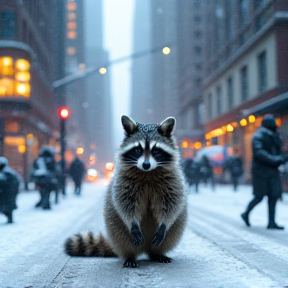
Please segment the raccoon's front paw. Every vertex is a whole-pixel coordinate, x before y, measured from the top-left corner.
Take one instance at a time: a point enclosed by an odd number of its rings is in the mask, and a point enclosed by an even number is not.
[[[156,232],[152,241],[152,243],[153,247],[157,247],[160,246],[164,239],[166,234],[166,225],[163,223],[162,223]]]
[[[136,222],[132,222],[131,232],[131,236],[133,244],[136,246],[142,245],[144,243],[144,239],[145,240],[143,235],[138,224]]]

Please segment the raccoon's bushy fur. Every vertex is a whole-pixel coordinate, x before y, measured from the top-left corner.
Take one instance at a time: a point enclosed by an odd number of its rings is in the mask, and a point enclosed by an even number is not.
[[[185,228],[187,213],[186,195],[184,185],[184,180],[180,166],[180,158],[177,145],[173,136],[176,120],[172,117],[167,118],[160,124],[141,124],[126,116],[122,116],[122,124],[126,134],[117,157],[114,176],[109,186],[106,196],[104,211],[104,217],[108,235],[106,240],[102,235],[95,237],[91,232],[86,235],[78,234],[68,239],[65,244],[66,253],[73,256],[90,256],[107,257],[118,256],[125,259],[124,267],[137,267],[136,259],[139,254],[146,253],[150,260],[165,263],[171,262],[171,259],[164,254],[174,248],[179,241]]]

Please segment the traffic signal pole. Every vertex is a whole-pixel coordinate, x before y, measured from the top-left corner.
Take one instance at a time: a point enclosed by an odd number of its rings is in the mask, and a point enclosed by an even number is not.
[[[63,175],[62,176],[62,184],[61,182],[62,194],[65,195],[66,195],[66,167],[65,158],[66,142],[66,138],[65,140],[66,134],[66,119],[62,119],[61,117],[60,122],[60,141],[61,149],[60,153],[61,157],[61,167]]]
[[[60,140],[61,152],[60,150],[61,160],[62,180],[61,186],[63,195],[66,195],[66,163],[65,159],[66,143],[66,122],[70,115],[70,110],[66,107],[60,107],[58,111],[59,116],[60,120]]]

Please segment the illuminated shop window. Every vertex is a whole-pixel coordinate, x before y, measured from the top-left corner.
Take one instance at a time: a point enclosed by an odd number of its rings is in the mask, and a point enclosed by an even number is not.
[[[17,96],[29,98],[31,90],[30,83],[30,62],[25,59],[14,59],[9,56],[0,57],[0,97],[6,97]]]
[[[77,8],[77,6],[75,2],[69,2],[67,5],[67,10],[70,11],[75,11]]]
[[[76,51],[76,48],[74,47],[68,47],[67,50],[67,54],[70,55],[75,55]]]
[[[76,13],[70,12],[67,14],[67,19],[71,21],[76,20]]]
[[[68,22],[67,24],[67,28],[70,30],[74,30],[78,27],[77,26],[76,22]]]
[[[71,30],[72,31],[68,31],[67,34],[67,38],[70,39],[75,39],[77,35],[77,33],[75,31]]]

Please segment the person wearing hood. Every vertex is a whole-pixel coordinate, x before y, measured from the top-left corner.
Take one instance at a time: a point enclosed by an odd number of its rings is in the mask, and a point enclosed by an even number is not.
[[[20,177],[9,165],[8,159],[4,157],[0,157],[0,212],[4,214],[7,218],[7,223],[9,224],[13,223],[13,209],[17,209],[16,200],[17,195],[19,191]]]
[[[34,161],[33,165],[33,169],[31,175],[32,180],[39,188],[40,196],[40,200],[36,203],[35,207],[41,207],[45,210],[51,210],[50,201],[50,195],[51,191],[55,191],[57,188],[57,184],[58,182],[56,176],[56,166],[54,156],[55,158],[55,152],[49,147],[44,146],[40,150],[38,158]]]
[[[275,118],[271,115],[267,115],[263,118],[261,127],[259,127],[253,136],[252,143],[252,180],[254,197],[248,205],[244,213],[241,214],[242,219],[249,228],[250,225],[249,216],[253,208],[263,200],[264,196],[268,196],[268,222],[267,229],[276,229],[281,230],[285,228],[276,224],[275,219],[275,213],[277,200],[281,198],[282,192],[282,185],[280,175],[278,168],[283,163],[288,160],[282,153],[281,149],[282,147],[282,143],[279,132],[278,134]]]

